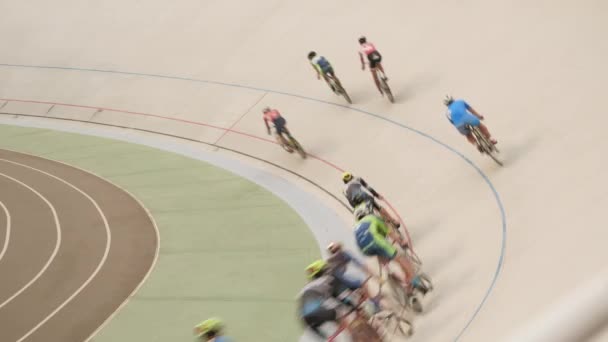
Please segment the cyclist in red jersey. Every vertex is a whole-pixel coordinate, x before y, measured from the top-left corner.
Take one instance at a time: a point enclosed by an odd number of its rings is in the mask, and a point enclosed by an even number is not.
[[[269,135],[271,134],[269,122],[273,124],[276,130],[276,138],[278,143],[282,145],[288,145],[286,138],[285,138],[282,133],[289,134],[289,132],[286,126],[286,121],[281,115],[278,110],[269,108],[268,106],[263,109],[263,119]]]
[[[375,47],[374,44],[367,42],[366,37],[363,36],[359,38],[359,42],[361,46],[361,50],[359,52],[360,59],[362,67],[362,70],[365,70],[365,59],[367,59],[372,76],[379,92],[384,95],[379,83],[378,76],[376,72],[376,67],[384,74],[384,70],[381,63],[382,57]],[[384,80],[387,80],[386,76]]]

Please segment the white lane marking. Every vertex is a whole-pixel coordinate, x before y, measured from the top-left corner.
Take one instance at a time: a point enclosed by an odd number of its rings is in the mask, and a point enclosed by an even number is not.
[[[57,233],[57,237],[54,249],[51,255],[41,270],[26,284],[22,288],[16,292],[10,297],[0,304],[0,309],[9,303],[18,296],[31,286],[35,281],[37,281],[48,268],[53,260],[54,260],[61,244],[61,229],[57,213],[53,205],[46,198],[33,188],[22,182],[12,177],[2,173],[0,173],[0,176],[7,178],[23,186],[31,191],[43,200],[49,207],[52,213]]]
[[[160,232],[157,224],[148,208],[146,208],[140,200],[124,188],[113,183],[93,172],[56,160],[52,160],[52,161],[81,171],[92,175],[123,191],[138,203],[145,211],[153,225],[157,242],[154,257],[149,269],[140,282],[132,292],[116,309],[113,313],[108,316],[100,326],[94,331],[91,334],[84,342],[88,342],[95,336],[107,325],[140,289],[150,276],[157,263],[159,257],[160,243]],[[47,159],[35,155],[3,148],[5,150],[42,159]]]
[[[111,242],[111,234],[108,222],[106,217],[99,205],[94,199],[85,192],[79,188],[61,178],[39,169],[10,160],[0,158],[0,161],[11,163],[40,173],[57,180],[77,191],[89,200],[93,204],[100,215],[103,221],[107,237],[106,244],[103,256],[101,260],[94,271],[80,287],[54,310],[36,325],[15,342],[20,342],[24,340],[32,334],[55,315],[58,312],[64,307],[86,287],[99,272],[107,259],[109,253]]]
[[[10,240],[11,226],[11,218],[10,213],[5,205],[0,201],[0,205],[5,213],[7,219],[5,240],[3,246],[1,251],[0,249],[0,261],[1,261],[5,254]]]

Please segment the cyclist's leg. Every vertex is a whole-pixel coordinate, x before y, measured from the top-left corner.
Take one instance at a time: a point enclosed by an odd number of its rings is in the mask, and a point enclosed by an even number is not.
[[[277,135],[277,139],[279,139],[279,143],[285,145],[289,145],[288,142],[283,135],[285,133],[286,129],[285,124],[286,126],[286,121],[283,117],[279,117],[272,123],[274,123]]]
[[[398,254],[396,248],[389,242],[383,238],[375,237],[375,243],[377,250],[377,255],[385,260],[392,260],[396,261],[402,270],[405,276],[405,283],[409,285],[414,276],[414,269],[412,263],[404,256]]]
[[[380,63],[377,63],[377,66],[384,75],[387,80],[386,76],[382,63],[378,62]]]
[[[322,338],[325,340],[328,336],[321,331],[320,327],[325,323],[334,321],[338,322],[336,309],[319,308],[319,309],[302,317],[305,323],[317,336]]]
[[[371,58],[373,57],[369,56],[368,58],[369,64],[369,68],[376,86],[378,90],[382,95],[384,93],[383,92],[381,88],[379,80],[379,76],[377,72],[377,67],[378,61]]]
[[[473,134],[466,126],[466,122],[462,122],[464,123],[460,123],[454,124],[454,125],[459,132],[466,137],[466,138],[469,142],[475,146],[477,146],[477,142]]]
[[[487,139],[494,144],[497,144],[496,139],[492,138],[491,134],[488,129],[487,126],[482,123],[479,123],[479,128],[481,132],[486,138]]]
[[[330,79],[334,79],[332,80],[337,81],[337,77],[336,77],[334,72],[333,67],[328,67],[327,69],[323,70],[324,76],[326,81],[328,85],[332,90],[332,91],[337,92],[337,90],[334,86],[330,81]]]
[[[382,55],[378,52],[377,51],[373,53],[372,57],[374,60],[373,65],[381,71],[385,78],[386,79],[387,79],[386,76],[384,69],[381,62],[382,62]],[[371,60],[370,63],[371,65]]]
[[[334,275],[336,279],[340,282],[342,286],[350,290],[354,290],[363,289],[367,295],[367,299],[368,298],[376,305],[376,309],[380,309],[379,301],[375,297],[374,293],[373,293],[371,288],[368,283],[354,277],[349,276],[343,273],[335,273]]]
[[[379,77],[377,71],[375,67],[373,69],[370,64],[370,68],[372,75],[373,79],[378,91],[382,94],[384,94],[384,93],[380,85]]]

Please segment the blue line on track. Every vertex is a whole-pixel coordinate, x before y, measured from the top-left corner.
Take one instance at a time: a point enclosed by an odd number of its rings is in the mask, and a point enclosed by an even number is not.
[[[506,247],[507,226],[505,210],[499,195],[495,187],[488,177],[479,167],[463,154],[445,143],[428,134],[393,120],[371,112],[341,104],[318,99],[296,94],[269,89],[230,83],[184,77],[155,74],[86,68],[53,66],[33,65],[12,64],[0,63],[0,67],[9,67],[33,69],[51,69],[68,71],[91,72],[159,78],[186,81],[224,86],[278,94],[345,108],[365,114],[384,121],[415,133],[436,143],[457,155],[468,164],[475,169],[491,189],[501,213],[502,227],[502,232],[501,251],[495,273],[492,281],[482,300],[470,318],[454,340],[458,341],[467,330],[475,319],[483,307],[495,286],[503,266]]]

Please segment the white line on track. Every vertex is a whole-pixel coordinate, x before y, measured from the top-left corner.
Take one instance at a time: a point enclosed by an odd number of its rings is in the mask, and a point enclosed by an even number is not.
[[[159,257],[160,241],[160,232],[158,226],[151,213],[138,198],[124,188],[111,182],[100,176],[92,172],[54,159],[53,162],[73,168],[92,175],[104,181],[121,190],[127,194],[143,208],[152,223],[154,229],[156,240],[156,246],[154,258],[147,272],[140,282],[132,292],[116,309],[111,315],[107,317],[103,323],[94,331],[91,334],[85,341],[86,342],[90,341],[129,301],[139,290],[149,277],[157,262]],[[38,158],[42,158],[32,154],[2,148],[5,150]]]
[[[111,233],[107,219],[99,205],[95,200],[84,191],[63,179],[39,169],[23,164],[5,159],[0,159],[2,161],[14,164],[40,173],[57,180],[77,191],[89,200],[93,204],[103,220],[107,238],[104,253],[102,258],[93,272],[81,286],[61,304],[30,330],[15,342],[20,342],[26,339],[50,319],[82,291],[93,279],[97,275],[107,259],[109,253],[111,242]]]
[[[47,269],[55,258],[61,244],[61,228],[57,214],[57,213],[50,201],[33,188],[22,182],[12,177],[2,173],[0,173],[0,176],[7,178],[23,186],[31,191],[43,200],[49,207],[52,213],[57,233],[57,237],[54,249],[51,255],[41,270],[26,284],[22,288],[16,292],[10,297],[0,304],[0,309],[6,305],[32,285],[36,281],[37,281]]]
[[[5,213],[7,221],[6,230],[6,234],[4,243],[1,250],[0,251],[0,261],[1,261],[5,254],[10,240],[11,226],[11,218],[10,213],[6,207],[1,201],[0,205]]]

